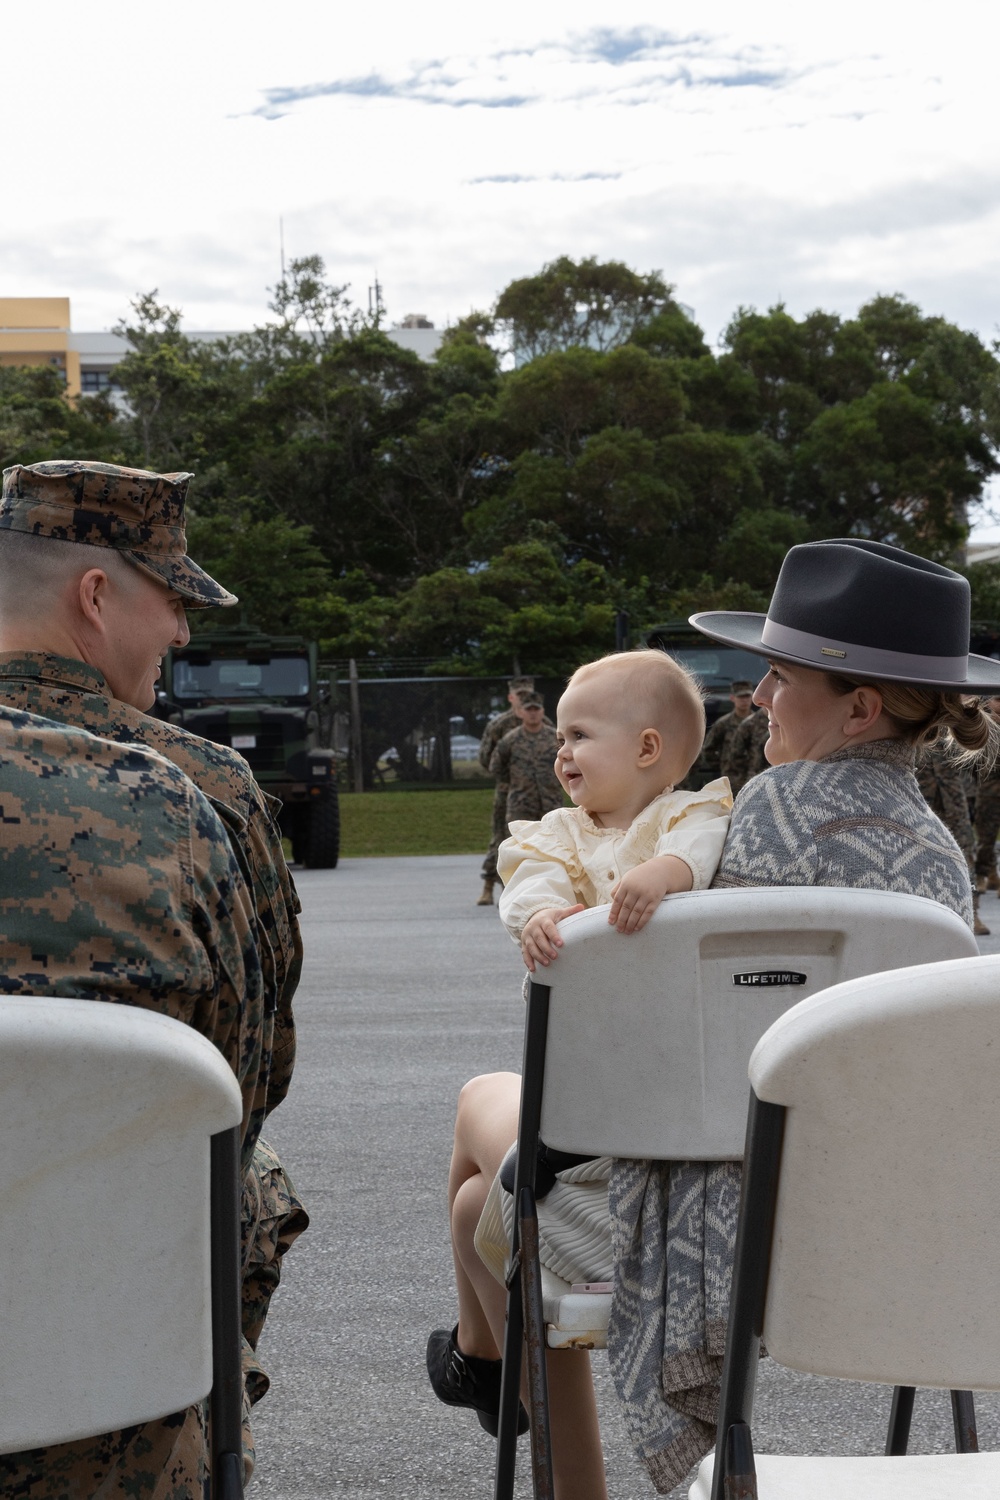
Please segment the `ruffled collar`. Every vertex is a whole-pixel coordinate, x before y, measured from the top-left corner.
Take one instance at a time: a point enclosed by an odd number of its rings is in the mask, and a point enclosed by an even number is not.
[[[655,819],[658,809],[665,800],[675,795],[674,787],[669,787],[655,797],[636,817],[628,827],[598,825],[588,813],[582,808],[575,809],[583,830],[596,837],[609,837],[620,836],[628,832],[639,829],[646,823]]]

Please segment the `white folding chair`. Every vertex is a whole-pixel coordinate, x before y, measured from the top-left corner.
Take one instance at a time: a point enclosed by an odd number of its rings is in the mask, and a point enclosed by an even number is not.
[[[513,1492],[522,1342],[525,1332],[532,1411],[532,1461],[537,1494],[552,1493],[543,1347],[604,1347],[611,1296],[577,1293],[547,1270],[539,1274],[536,1249],[527,1244],[521,1254],[521,1216],[533,1236],[535,1169],[539,1134],[549,1148],[578,1154],[671,1160],[738,1160],[743,1153],[747,1092],[746,1069],[753,1046],[772,1022],[797,1000],[850,977],[910,964],[976,955],[975,939],[960,918],[935,902],[904,894],[813,887],[706,891],[669,897],[641,933],[625,937],[608,928],[606,906],[569,918],[560,927],[566,943],[557,960],[531,984],[526,1025],[507,1318],[495,1482],[496,1500],[509,1500]]]
[[[761,1336],[771,1357],[791,1369],[904,1387],[1000,1390],[1000,1091],[996,1083],[1000,1045],[1000,956],[903,969],[839,985],[796,1006],[773,1025],[754,1050],[743,1191],[716,1453],[702,1462],[691,1500],[737,1495],[750,1500],[869,1500],[976,1500],[1000,1493],[1000,1454],[844,1457],[754,1456],[750,1425]]]
[[[238,1081],[210,1041],[180,1022],[140,1008],[89,1000],[18,996],[0,998],[0,1293],[3,1357],[0,1361],[0,1453],[64,1443],[169,1415],[211,1395],[213,1500],[238,1500],[242,1493],[239,1249],[239,1138],[242,1104]]]

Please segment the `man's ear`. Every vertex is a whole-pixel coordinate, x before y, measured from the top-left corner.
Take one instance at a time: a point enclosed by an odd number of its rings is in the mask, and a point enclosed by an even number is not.
[[[83,574],[78,583],[78,602],[81,613],[87,624],[92,628],[103,632],[106,625],[106,614],[110,582],[107,574],[101,568],[92,568]]]
[[[848,709],[842,731],[850,738],[866,732],[876,723],[883,711],[883,701],[881,693],[874,684],[862,684],[844,699]]]
[[[661,732],[655,728],[645,728],[640,733],[640,750],[638,761],[639,767],[648,767],[654,765],[661,757],[663,750],[663,738]]]

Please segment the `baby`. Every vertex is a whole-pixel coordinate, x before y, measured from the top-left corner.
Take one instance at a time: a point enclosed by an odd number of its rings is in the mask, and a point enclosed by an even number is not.
[[[582,666],[572,675],[558,705],[556,775],[575,807],[554,809],[537,822],[514,821],[498,855],[498,870],[505,887],[498,903],[501,919],[520,946],[528,971],[552,962],[562,944],[558,924],[570,914],[610,901],[609,923],[625,934],[643,929],[666,894],[708,887],[719,862],[733,804],[728,781],[720,777],[697,793],[674,791],[696,760],[704,738],[705,714],[698,686],[684,668],[660,650],[639,650],[612,655]]]

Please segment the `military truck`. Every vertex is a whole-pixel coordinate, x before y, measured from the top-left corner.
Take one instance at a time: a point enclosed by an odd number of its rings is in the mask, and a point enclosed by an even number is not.
[[[332,748],[333,706],[331,684],[319,678],[317,646],[301,637],[264,635],[246,627],[207,635],[169,653],[163,664],[159,715],[217,743],[232,747],[245,757],[262,789],[281,800],[280,824],[283,835],[290,840],[294,860],[311,868],[335,868],[339,855],[339,811],[335,760]]]
[[[730,686],[733,680],[747,680],[756,685],[766,670],[762,657],[741,649],[714,642],[693,628],[686,620],[677,619],[647,628],[641,635],[641,645],[663,650],[675,658],[696,677],[705,695],[706,719],[709,726],[732,707],[729,698]]]

